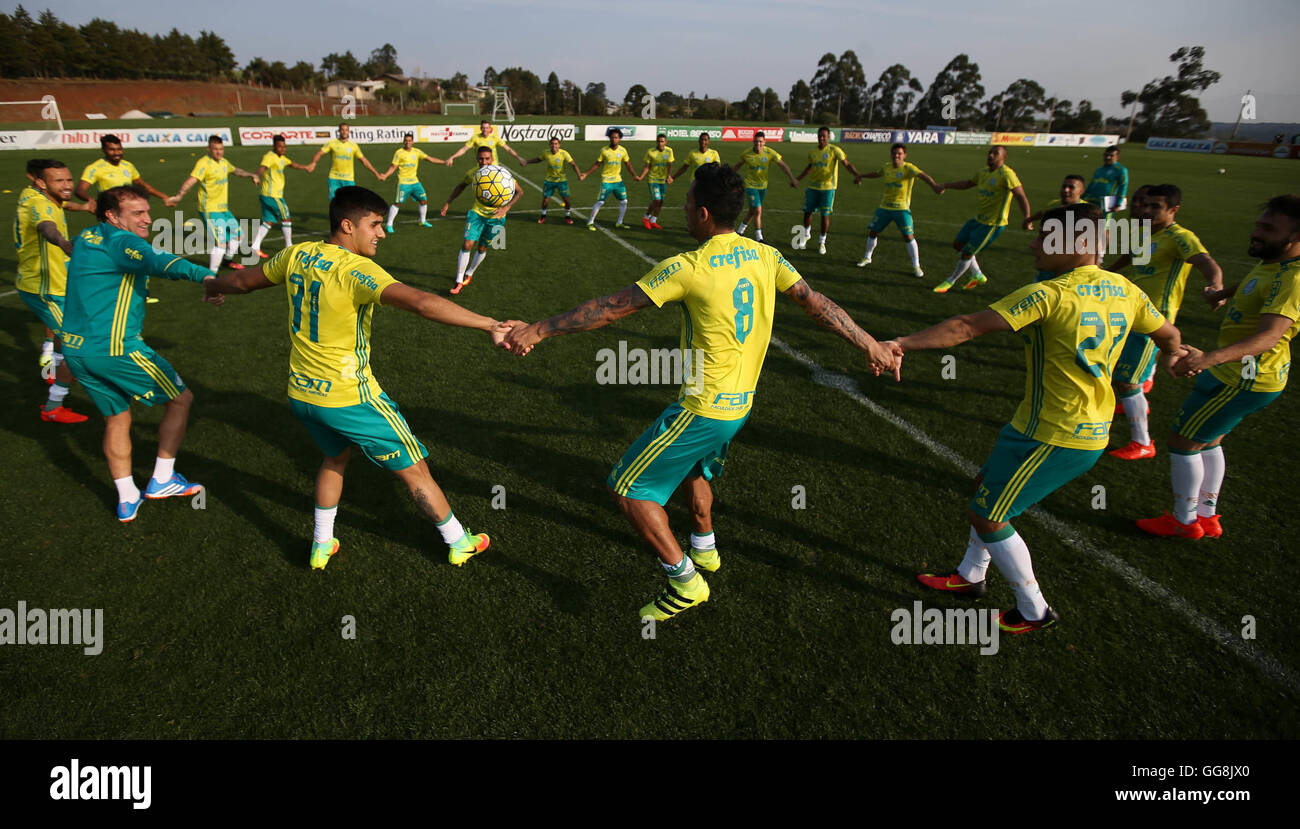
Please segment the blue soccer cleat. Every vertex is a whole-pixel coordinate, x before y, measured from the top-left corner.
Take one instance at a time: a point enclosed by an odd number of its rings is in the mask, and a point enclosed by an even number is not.
[[[128,523],[134,520],[137,514],[139,508],[143,502],[144,498],[139,498],[133,502],[124,502],[120,501],[117,505],[116,512],[118,520],[123,523]]]
[[[173,473],[172,477],[165,483],[159,483],[151,477],[144,493],[144,497],[153,500],[175,497],[182,497],[194,495],[203,489],[201,484],[190,482],[178,473]]]

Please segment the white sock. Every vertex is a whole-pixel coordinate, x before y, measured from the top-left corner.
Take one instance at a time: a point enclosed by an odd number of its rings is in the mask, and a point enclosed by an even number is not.
[[[571,207],[566,207],[565,210],[565,214],[566,218],[572,217],[571,216]]]
[[[973,583],[983,581],[986,577],[987,569],[991,560],[987,547],[973,527],[971,527],[967,550],[963,559],[956,569],[958,574],[967,581]]]
[[[117,489],[120,503],[132,503],[140,499],[140,493],[133,480],[132,476],[129,475],[125,477],[114,479],[114,483]]]
[[[915,238],[914,238],[906,242],[906,247],[911,263],[914,268],[919,268],[919,246]]]
[[[474,254],[473,259],[466,273],[467,276],[472,276],[475,271],[487,254],[487,250],[477,250]]]
[[[977,257],[973,256],[971,258],[971,268],[974,273],[978,274],[982,274],[982,270],[978,262]]]
[[[593,206],[589,218],[588,223],[594,223],[598,214],[604,203],[602,200],[598,200]]]
[[[160,483],[165,483],[170,480],[173,474],[175,462],[175,458],[164,458],[159,455],[156,459],[155,466],[152,478]]]
[[[1181,454],[1171,451],[1171,476],[1174,498],[1173,516],[1182,524],[1188,524],[1195,519],[1199,492],[1204,476],[1204,465],[1200,453],[1192,454]]]
[[[1199,494],[1197,506],[1197,516],[1212,517],[1217,514],[1217,506],[1219,494],[1226,470],[1226,463],[1221,445],[1203,449],[1200,454],[1204,471],[1204,476],[1199,488]]]
[[[53,346],[54,344],[52,339],[45,339],[42,344],[42,349],[41,347],[42,354],[49,354],[53,353]]]
[[[1003,577],[1007,579],[1017,599],[1017,607],[1023,617],[1029,621],[1040,620],[1046,616],[1047,605],[1034,575],[1029,550],[1022,538],[1014,530],[1012,535],[1000,541],[986,543],[988,551]]]
[[[878,243],[878,238],[869,236],[865,247],[864,258],[870,258]]]
[[[548,212],[548,208],[547,207],[543,207],[540,212],[541,216],[541,217],[545,218],[546,217]]]
[[[954,284],[972,265],[973,259],[959,258],[957,265],[947,281]]]
[[[52,356],[52,365],[56,368],[63,363],[64,359],[64,355],[60,352],[55,352]]]
[[[419,221],[423,222],[427,221],[427,214],[428,206],[427,202],[418,204],[418,213]]]
[[[744,234],[747,228],[747,223],[742,222],[736,229],[737,234],[742,235]]]
[[[233,236],[228,242],[226,248],[226,257],[233,260],[239,251],[239,239],[237,236]]]
[[[828,234],[824,233],[819,236],[819,243],[823,246],[826,242]]]
[[[444,542],[449,545],[453,545],[465,537],[466,534],[463,526],[455,516],[453,512],[449,512],[447,517],[442,521],[437,523],[437,527]]]
[[[804,245],[811,238],[812,232],[810,224],[803,227],[802,238]]]
[[[713,532],[702,534],[691,533],[691,548],[697,550],[708,550],[715,549],[716,545],[715,536]]]
[[[262,243],[271,228],[270,224],[264,222],[259,225],[253,240],[253,249],[260,252]]]
[[[622,224],[625,216],[628,204],[627,200],[620,200],[617,217],[617,223]]]
[[[314,524],[313,539],[315,543],[323,543],[331,541],[333,537],[333,529],[338,507],[336,505],[329,508],[323,508],[316,506],[314,510]]]
[[[458,254],[457,265],[457,284],[463,281],[470,257],[470,251],[462,249]]]
[[[291,222],[285,221],[287,222],[282,223],[282,228],[285,245],[287,247],[292,246],[292,227]]]
[[[391,227],[399,211],[399,206],[396,204],[392,204],[389,209],[386,224]]]
[[[1130,425],[1132,440],[1144,445],[1151,445],[1148,418],[1148,403],[1140,388],[1135,394],[1121,398],[1121,402]]]
[[[56,382],[49,387],[48,395],[47,410],[57,408],[67,396],[70,390],[69,387]]]
[[[221,247],[214,247],[210,253],[209,260],[209,270],[215,273],[219,270],[221,263],[224,251]]]
[[[755,237],[756,241],[762,241],[763,237],[761,227],[756,229]]]

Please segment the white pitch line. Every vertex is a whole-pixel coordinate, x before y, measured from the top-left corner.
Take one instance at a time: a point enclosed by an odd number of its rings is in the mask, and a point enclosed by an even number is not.
[[[1026,511],[1077,552],[1092,558],[1147,597],[1163,602],[1195,628],[1245,661],[1253,665],[1292,693],[1300,693],[1300,679],[1284,665],[1220,624],[1202,614],[1183,598],[1146,576],[1137,569],[1113,554],[1096,548],[1059,518],[1036,506]],[[825,369],[809,357],[773,336],[770,344],[812,371],[813,383],[839,390],[880,418],[901,431],[918,444],[972,478],[978,473],[978,467],[955,451],[934,439],[918,427],[862,394],[856,381],[845,375]],[[649,264],[658,264],[655,260],[606,228],[598,226],[600,231]]]

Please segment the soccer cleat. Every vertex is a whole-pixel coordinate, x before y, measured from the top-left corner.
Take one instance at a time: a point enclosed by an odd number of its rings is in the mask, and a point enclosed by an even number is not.
[[[826,244],[823,242],[819,242],[819,247],[818,251],[820,255],[825,255],[827,251]]]
[[[487,549],[490,544],[490,538],[486,533],[478,534],[471,534],[467,531],[463,540],[455,545],[449,545],[449,561],[452,565],[461,566],[471,558]]]
[[[538,224],[545,224],[546,222],[546,218],[545,216],[541,216],[538,220]]]
[[[947,279],[937,285],[932,289],[934,293],[943,294],[947,293],[952,288],[954,283],[951,279]]]
[[[670,580],[651,603],[641,608],[639,615],[642,619],[649,617],[657,621],[665,621],[674,617],[681,612],[707,601],[710,595],[710,590],[707,583],[698,572],[689,582],[682,584]]]
[[[572,218],[570,217],[566,217],[564,222],[568,225],[572,225],[574,223]]]
[[[257,251],[259,258],[264,259],[270,258],[268,254],[260,250]]]
[[[622,223],[617,223],[614,225],[615,229],[629,229],[629,225]]]
[[[651,230],[663,230],[663,228],[657,220],[657,219],[652,219],[651,224]]]
[[[1046,615],[1041,619],[1034,621],[1025,619],[1018,609],[1012,609],[999,614],[999,627],[1001,631],[1013,634],[1023,634],[1048,628],[1060,621],[1060,615],[1049,606],[1046,610]]]
[[[1208,516],[1197,516],[1197,522],[1201,527],[1206,538],[1211,538],[1215,539],[1220,538],[1223,534],[1223,530],[1220,523],[1220,515]]]
[[[53,353],[42,351],[38,360],[38,366],[43,368],[53,362]]]
[[[178,473],[174,473],[167,482],[160,483],[151,477],[144,492],[144,497],[153,500],[157,500],[172,497],[183,497],[198,494],[203,488],[201,484],[190,482]]]
[[[1152,458],[1156,456],[1157,452],[1153,442],[1149,444],[1144,445],[1136,441],[1131,441],[1130,443],[1120,448],[1108,451],[1107,454],[1122,460],[1135,460]]]
[[[1139,519],[1136,523],[1139,528],[1149,534],[1161,537],[1183,538],[1190,540],[1198,540],[1205,536],[1205,531],[1197,519],[1187,524],[1182,524],[1167,511],[1159,517],[1147,519]]]
[[[1142,389],[1144,393],[1150,393],[1154,385],[1154,376],[1146,381],[1142,385]]]
[[[146,304],[156,304],[161,301],[155,297],[148,297],[146,300]]]
[[[980,599],[986,593],[986,581],[969,582],[954,570],[944,574],[922,573],[916,576],[917,580],[923,585],[932,589]]]
[[[395,233],[395,230],[392,225],[385,225],[385,232],[389,234]]]
[[[46,411],[44,407],[41,407],[40,414],[41,419],[46,422],[63,423],[78,423],[88,421],[88,417],[80,414],[68,409],[61,405],[52,410]]]
[[[314,542],[311,552],[310,561],[310,567],[314,570],[321,570],[325,568],[331,556],[338,552],[340,548],[340,543],[336,537],[327,542]]]
[[[866,256],[859,260],[856,266],[860,268],[865,267],[873,262],[871,256]]]
[[[988,281],[987,277],[981,273],[973,273],[962,286],[962,291],[969,291],[974,289],[987,283]]]
[[[589,231],[593,231],[593,233],[596,229],[594,222],[588,222],[586,226]]]
[[[464,282],[457,282],[450,290],[450,295],[456,295],[460,293],[463,288],[465,284]]]
[[[48,386],[52,386],[55,382],[56,378],[52,375],[48,376],[44,376],[43,379],[44,383]]]
[[[920,266],[916,266],[913,271],[914,277],[919,278],[924,277],[924,272]]]
[[[116,514],[119,521],[123,523],[128,523],[134,520],[137,514],[139,508],[143,502],[143,497],[142,497],[133,502],[125,502],[119,501],[116,508]]]
[[[643,217],[642,222],[643,227],[647,230],[652,230],[652,226],[651,221],[649,217]]]
[[[426,221],[422,221],[418,223],[420,227],[424,227],[428,228],[433,226],[431,222]]]
[[[698,567],[709,572],[716,572],[720,567],[720,556],[716,549],[701,550],[691,547],[688,553],[693,563]]]

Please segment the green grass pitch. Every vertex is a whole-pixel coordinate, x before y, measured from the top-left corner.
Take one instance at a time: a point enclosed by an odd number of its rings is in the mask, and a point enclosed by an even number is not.
[[[351,467],[336,528],[343,550],[322,573],[307,569],[316,449],[284,402],[288,347],[283,294],[270,290],[209,308],[194,285],[154,279],[145,333],[197,395],[177,470],[208,487],[205,510],[179,500],[145,504],[133,525],[116,523],[98,416],[80,427],[41,423],[35,413],[45,394],[36,364],[41,328],[17,297],[0,288],[1,500],[0,607],[103,607],[105,650],[91,658],[76,647],[7,647],[0,657],[0,738],[242,738],[449,737],[1260,738],[1300,736],[1291,565],[1300,522],[1293,502],[1295,390],[1247,421],[1225,442],[1224,540],[1182,543],[1144,538],[1131,522],[1169,508],[1168,461],[1101,462],[1041,505],[1088,547],[1126,563],[1167,592],[1154,596],[1033,516],[1018,518],[1045,592],[1064,622],[1049,634],[1003,638],[996,656],[979,656],[977,647],[896,646],[889,640],[894,608],[959,606],[914,584],[917,569],[954,565],[965,548],[971,477],[825,378],[843,374],[869,399],[977,466],[1021,397],[1025,373],[1020,340],[1004,334],[956,348],[956,379],[943,379],[938,351],[908,356],[903,384],[869,377],[858,354],[781,299],[773,334],[825,372],[771,349],[753,409],[714,491],[722,570],[710,578],[713,600],[644,639],[636,611],[661,584],[661,571],[608,500],[603,480],[628,444],[675,395],[673,387],[597,385],[596,351],[611,346],[674,347],[680,315],[651,309],[595,333],[550,340],[523,360],[491,349],[487,337],[384,309],[374,317],[373,371],[431,452],[430,467],[465,523],[494,537],[491,550],[459,569],[393,477],[359,458]],[[1027,234],[1014,225],[980,259],[992,283],[974,294],[935,296],[928,289],[952,269],[951,237],[974,210],[974,193],[916,191],[913,208],[926,279],[913,279],[895,229],[884,234],[870,269],[855,269],[880,184],[841,182],[826,256],[788,247],[803,197],[775,175],[768,197],[765,234],[807,278],[877,337],[895,336],[982,306],[1032,278]],[[534,320],[627,285],[650,268],[637,253],[578,225],[536,224],[539,192],[525,184],[525,198],[508,222],[506,250],[493,251],[458,302],[486,314]],[[1288,161],[1124,150],[1134,183],[1178,182],[1186,194],[1180,222],[1197,232],[1232,283],[1253,265],[1244,252],[1259,203],[1300,183],[1300,167]],[[468,195],[442,220],[435,213],[459,176],[424,166],[434,228],[419,228],[408,204],[377,258],[398,279],[442,293],[451,285]],[[1014,149],[1009,156],[1036,209],[1053,197],[1064,173],[1090,174],[1101,161],[1098,150]],[[695,245],[684,231],[682,184],[671,186],[661,234],[639,228],[647,188],[632,182],[625,242],[655,260]],[[286,172],[298,241],[327,230],[324,163],[314,175]],[[155,186],[173,193],[202,149],[131,150],[127,156]],[[983,165],[984,148],[914,147],[909,158],[940,181],[966,177]],[[1179,323],[1189,343],[1212,346],[1219,319],[1202,305],[1194,272]],[[1160,376],[1151,397],[1153,432],[1160,441],[1190,383]],[[133,433],[137,481],[150,473],[160,411],[136,407]],[[27,153],[0,153],[0,221],[10,224]],[[232,211],[256,218],[256,187],[232,178]],[[860,170],[887,162],[886,145],[844,145]],[[994,573],[983,607],[1011,607],[1010,588]],[[254,170],[264,149],[230,146],[228,157]],[[584,215],[599,186],[592,178],[571,186]],[[390,198],[395,187],[358,168],[358,182]],[[797,173],[808,145],[775,144]],[[63,152],[75,176],[98,152]],[[569,145],[581,167],[594,160],[598,144]],[[685,544],[687,514],[673,503],[669,516]],[[364,148],[382,171],[394,147]],[[1258,639],[1241,642],[1243,616],[1255,617]],[[792,509],[792,487],[806,488],[806,509]],[[1092,509],[1094,485],[1106,487],[1106,509]],[[355,617],[356,640],[341,637],[343,616]],[[91,414],[90,400],[74,389],[70,405]],[[744,145],[713,145],[734,162]],[[14,251],[6,247],[0,268],[13,275]],[[505,510],[492,509],[496,486],[505,487]],[[1230,635],[1219,642],[1192,618]],[[1112,444],[1128,440],[1122,419]]]

